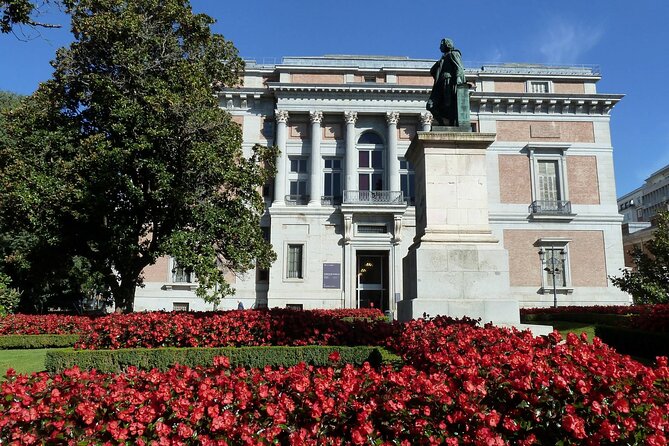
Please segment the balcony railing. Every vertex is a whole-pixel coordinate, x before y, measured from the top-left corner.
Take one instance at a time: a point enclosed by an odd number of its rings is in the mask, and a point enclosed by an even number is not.
[[[531,214],[550,215],[568,215],[572,214],[571,205],[571,201],[550,201],[538,200],[533,202],[529,207],[529,211]]]
[[[286,205],[307,205],[309,200],[309,196],[305,195],[286,195],[285,197],[285,201]]]
[[[405,202],[402,191],[387,191],[379,190],[375,191],[355,190],[344,190],[343,203],[346,204],[358,204],[381,205],[386,205],[390,204],[395,205],[400,205],[405,204]]]
[[[340,205],[342,202],[342,197],[340,196],[322,196],[321,199],[321,204],[324,205]]]

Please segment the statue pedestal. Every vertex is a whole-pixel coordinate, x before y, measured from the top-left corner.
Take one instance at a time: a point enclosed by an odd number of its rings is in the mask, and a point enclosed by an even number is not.
[[[495,134],[449,131],[418,132],[405,156],[414,165],[416,184],[416,235],[407,255],[403,261],[404,279],[403,300],[398,303],[398,319],[407,320],[428,315],[466,316],[504,325],[519,325],[519,303],[510,295],[508,253],[491,232],[488,217],[488,203],[486,150],[495,139]]]

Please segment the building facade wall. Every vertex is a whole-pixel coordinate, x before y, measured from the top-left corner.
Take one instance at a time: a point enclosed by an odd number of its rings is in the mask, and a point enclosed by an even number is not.
[[[341,58],[290,58],[274,66],[247,66],[243,88],[226,89],[220,93],[221,105],[243,129],[245,154],[256,143],[277,145],[281,153],[272,196],[266,197],[267,210],[260,225],[267,227],[277,259],[266,277],[255,270],[235,279],[236,296],[225,300],[218,308],[236,308],[238,300],[247,308],[253,306],[319,308],[350,308],[362,305],[362,296],[376,295],[376,285],[367,283],[361,259],[370,257],[384,265],[379,287],[383,288],[386,309],[394,313],[403,290],[403,262],[417,232],[411,180],[413,172],[403,157],[416,132],[429,130],[431,121],[424,108],[433,83],[428,71],[434,61],[387,58]],[[608,113],[621,96],[596,94],[598,73],[578,68],[492,67],[467,71],[468,80],[478,88],[470,98],[475,131],[496,133],[497,138],[486,154],[490,227],[502,246],[509,251],[511,288],[523,306],[546,306],[553,302],[544,285],[538,248],[556,240],[568,250],[569,285],[561,291],[561,304],[627,303],[628,297],[611,286],[608,277],[624,265],[616,198]],[[170,263],[162,259],[146,271],[147,286],[138,291],[138,309],[169,309],[174,301],[189,299],[190,309],[212,309],[194,297],[194,284],[159,283]],[[569,212],[554,216],[534,212],[540,196],[537,167],[542,160],[556,161],[561,200],[569,203]],[[339,174],[339,196],[325,197],[326,174]],[[380,178],[382,183],[377,195],[362,190]],[[302,252],[300,274],[294,272],[298,246]]]

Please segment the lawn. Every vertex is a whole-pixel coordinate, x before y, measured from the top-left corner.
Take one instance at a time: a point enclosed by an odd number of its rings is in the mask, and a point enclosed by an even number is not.
[[[582,323],[566,321],[560,321],[540,322],[532,322],[533,324],[544,325],[552,325],[554,329],[558,331],[565,338],[569,332],[574,333],[579,337],[582,333],[586,333],[589,342],[593,342],[592,341],[595,335],[595,325],[593,324]]]
[[[30,373],[44,370],[44,363],[46,352],[50,349],[19,349],[15,350],[0,350],[0,376],[3,378],[8,368],[12,368],[21,373]]]

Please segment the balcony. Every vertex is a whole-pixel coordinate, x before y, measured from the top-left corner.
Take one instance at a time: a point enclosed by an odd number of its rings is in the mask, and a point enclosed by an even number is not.
[[[570,201],[556,201],[536,200],[529,206],[528,210],[532,219],[541,220],[572,220],[575,215],[572,212]]]
[[[388,191],[378,190],[374,191],[358,190],[344,190],[343,202],[344,204],[365,205],[406,205],[402,191]]]
[[[327,206],[328,205],[332,206],[339,205],[342,203],[342,197],[340,196],[321,196],[321,205]]]
[[[309,196],[307,195],[286,195],[285,197],[285,201],[286,205],[292,206],[296,206],[307,205],[309,201]]]

